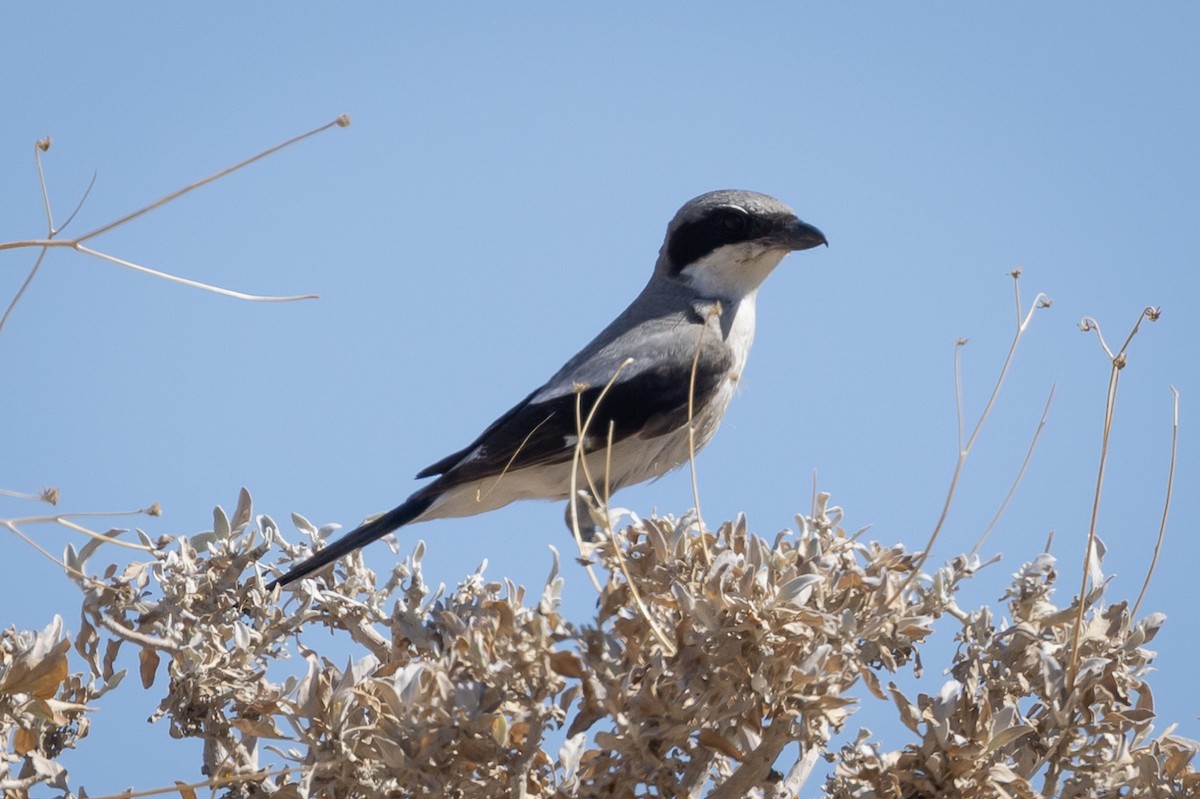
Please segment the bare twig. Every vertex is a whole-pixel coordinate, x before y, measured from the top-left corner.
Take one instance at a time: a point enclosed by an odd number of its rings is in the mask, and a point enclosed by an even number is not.
[[[51,145],[51,138],[47,137],[35,143],[35,162],[38,174],[40,191],[42,196],[47,224],[47,238],[54,238],[64,229],[68,226],[82,208],[96,183],[97,173],[93,172],[91,179],[72,212],[61,226],[55,226],[41,157],[41,153],[48,151]]]
[[[0,527],[5,527],[31,547],[36,552],[49,560],[69,574],[74,574],[77,576],[84,576],[69,567],[66,563],[55,556],[22,531],[19,526],[19,520],[0,520]]]
[[[667,637],[651,614],[634,579],[631,574],[620,543],[612,530],[606,497],[604,506],[608,537],[611,544],[620,569],[625,578],[631,596],[648,625],[668,656],[673,656],[676,652],[676,648],[673,642]],[[613,425],[610,421],[609,440],[609,448],[611,452],[611,444]]]
[[[1120,373],[1127,363],[1126,350],[1144,319],[1155,321],[1159,318],[1159,309],[1148,306],[1142,311],[1120,349],[1114,354],[1107,344],[1095,319],[1086,316],[1080,323],[1081,331],[1095,333],[1111,364],[1109,383],[1107,391],[1099,462],[1088,533],[1084,553],[1080,589],[1065,689],[1069,693],[1074,686],[1079,662],[1079,645],[1085,609],[1091,562],[1095,545],[1098,515],[1107,461],[1108,446],[1114,412]]]
[[[582,416],[581,400],[583,392],[588,386],[577,386],[576,395],[576,415],[577,437],[574,450],[571,486],[571,512],[576,535],[582,540],[578,529],[578,509],[575,501],[577,486],[576,465],[581,467],[590,492],[593,498],[600,499],[596,483],[590,473],[585,450],[586,436],[592,425],[596,413],[602,401],[616,381],[622,371],[634,362],[634,358],[626,358],[617,368],[611,378],[598,395],[584,420]]]
[[[143,515],[156,516],[161,514],[158,505],[147,508],[125,512],[118,511],[90,512],[27,517],[8,519],[0,519],[0,525],[19,533],[17,528],[22,525],[52,523],[57,524],[105,543],[110,543],[122,547],[147,552],[152,551],[148,546],[117,540],[89,529],[73,521],[78,518],[94,518],[121,517],[135,515]]]
[[[1036,295],[1027,312],[1023,316],[1019,284],[1021,269],[1015,269],[1010,274],[1013,279],[1017,312],[1017,327],[1008,352],[991,394],[967,441],[961,444],[955,467],[941,512],[925,548],[918,557],[909,576],[900,588],[901,592],[905,591],[917,577],[928,558],[947,518],[965,462],[996,401],[1007,374],[1013,362],[1017,348],[1032,319],[1036,310],[1050,306],[1050,300],[1042,292]],[[957,349],[967,342],[961,338],[956,344],[956,364],[957,360]],[[961,387],[957,392],[961,402]],[[960,420],[960,444],[962,426]]]
[[[1041,434],[1046,424],[1047,419],[1054,396],[1056,387],[1052,385],[1043,412],[1031,441],[1025,457],[1008,492],[993,518],[971,551],[971,555],[977,554],[979,550],[995,527],[1010,503],[1027,470]]]
[[[961,352],[970,340],[964,337],[957,340],[954,352],[954,373],[956,418],[958,435],[957,440],[960,453],[965,447],[965,433],[964,429],[965,415],[963,393],[962,368]]]
[[[37,257],[33,266],[11,301],[6,308],[5,312],[0,318],[0,332],[2,332],[17,303],[18,303],[36,275],[45,258],[47,252],[47,248],[42,248]]]
[[[568,510],[571,522],[571,530],[577,544],[585,570],[596,592],[600,594],[603,590],[593,568],[592,560],[585,556],[585,546],[579,524],[578,511],[578,478],[579,466],[583,457],[577,440],[577,448],[572,461],[570,484],[570,496],[568,502]],[[576,392],[576,409],[577,429],[582,430],[581,415],[581,392]],[[582,441],[582,431],[577,437]]]
[[[117,265],[173,282],[241,300],[259,302],[290,302],[299,300],[319,298],[317,294],[310,294],[283,296],[257,295],[240,292],[173,275],[146,267],[94,250],[76,242],[73,249]]]
[[[585,549],[578,516],[578,475],[581,464],[592,497],[596,498],[596,487],[588,471],[584,447],[586,436],[600,403],[614,384],[622,371],[635,361],[631,358],[627,358],[618,367],[593,404],[586,418],[583,418],[581,405],[584,386],[576,387],[576,416],[577,438],[573,455],[570,483],[570,494],[568,508],[570,515],[572,532],[582,555]],[[589,561],[584,566],[598,594],[602,589]],[[607,507],[604,512],[607,518]]]
[[[694,414],[695,387],[700,354],[709,321],[720,316],[722,309],[720,303],[715,303],[708,311],[699,334],[689,378],[688,395],[688,416],[687,420],[688,430],[689,462],[690,475],[694,501],[698,534],[706,565],[711,565],[711,555],[707,545],[701,509],[697,475]]]
[[[1166,525],[1171,502],[1176,462],[1179,424],[1179,392],[1173,385],[1171,389],[1173,396],[1173,417],[1171,450],[1166,489],[1160,526],[1151,562],[1141,589],[1132,610],[1131,616],[1136,619],[1142,601],[1146,594],[1157,563],[1165,536]]]
[[[43,489],[40,493],[36,494],[16,491],[0,488],[0,496],[5,496],[18,499],[47,502],[52,505],[56,505],[59,498],[59,492],[57,488],[48,488]]]
[[[524,437],[493,482],[486,490],[477,490],[476,495],[476,501],[480,502],[494,491],[501,481],[508,473],[512,465],[523,450],[530,439],[542,425],[549,421],[552,416],[548,415],[540,422],[531,428],[530,432]]]
[[[59,524],[69,529],[105,543],[110,543],[120,547],[147,552],[153,551],[152,548],[141,544],[123,541],[98,533],[69,520],[64,516],[53,519]]]
[[[586,419],[582,418],[581,396],[583,387],[576,391],[576,411],[577,439],[573,458],[570,490],[572,495],[568,506],[571,516],[573,533],[582,554],[584,547],[579,524],[577,494],[578,470],[581,465],[588,484],[590,495],[599,502],[600,496],[587,464],[585,446],[586,437],[601,403],[614,384],[623,370],[634,362],[634,358],[626,358],[618,367],[589,410]],[[603,513],[606,531],[629,588],[631,596],[653,633],[668,655],[673,655],[677,649],[651,614],[630,574],[618,541],[613,531],[607,503],[609,486],[607,473],[612,444],[613,427],[610,422],[606,443],[607,447]],[[600,591],[599,584],[588,563],[588,571],[596,588]]]
[[[55,228],[41,157],[41,153],[47,151],[51,145],[48,137],[35,144],[35,160],[47,223],[47,239],[53,239],[61,229],[69,225],[83,205],[95,184],[96,176],[95,172],[76,206],[61,228]],[[30,271],[0,318],[0,332],[2,332],[13,310],[38,272],[45,258],[48,248],[43,245]]]
[[[98,626],[110,632],[121,639],[146,647],[160,649],[173,655],[177,654],[187,648],[178,643],[159,636],[151,636],[133,629],[122,623],[112,616],[98,614],[94,616]]]
[[[185,194],[210,183],[303,140],[336,126],[345,127],[351,123],[347,115],[341,115],[337,119],[283,142],[209,176],[168,194],[163,197],[116,220],[79,236],[76,241],[83,242],[109,231],[162,206]]]
[[[88,185],[71,213],[63,224],[52,232],[56,235],[69,226],[79,212],[83,207],[87,199],[95,185],[98,175],[98,173],[94,171]]]
[[[34,151],[35,163],[39,179],[39,184],[44,206],[44,211],[47,221],[48,237],[52,238],[56,233],[53,221],[53,217],[40,153],[48,151],[51,145],[50,136],[36,142]]]
[[[315,294],[281,296],[248,294],[172,275],[119,258],[85,246],[84,242],[97,237],[158,208],[191,191],[208,184],[280,150],[335,126],[344,127],[350,124],[349,116],[343,115],[333,121],[267,149],[253,156],[182,188],[115,220],[72,239],[61,239],[56,237],[75,217],[90,193],[95,181],[95,174],[74,210],[63,225],[56,227],[40,154],[49,148],[51,141],[47,138],[38,142],[35,148],[35,157],[46,218],[47,233],[45,238],[10,242],[0,242],[0,250],[35,247],[41,250],[33,267],[0,319],[1,331],[13,310],[38,272],[48,248],[66,248],[137,271],[177,283],[242,300],[262,302],[282,302],[317,298]]]

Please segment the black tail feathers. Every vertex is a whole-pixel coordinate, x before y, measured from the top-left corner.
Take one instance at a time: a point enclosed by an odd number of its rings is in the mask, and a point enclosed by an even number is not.
[[[282,576],[268,584],[267,589],[271,590],[280,585],[286,585],[308,575],[347,554],[395,530],[417,518],[431,506],[436,496],[418,492],[399,506],[361,525],[292,568]]]

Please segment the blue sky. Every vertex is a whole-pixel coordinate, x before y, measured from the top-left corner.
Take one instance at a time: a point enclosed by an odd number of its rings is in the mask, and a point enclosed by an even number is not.
[[[1172,384],[1182,393],[1179,467],[1165,553],[1144,609],[1167,612],[1153,684],[1162,721],[1197,739],[1194,570],[1199,554],[1195,419],[1200,337],[1200,7],[1193,4],[918,5],[665,3],[616,11],[547,4],[517,8],[315,4],[5,5],[1,11],[0,242],[38,237],[45,231],[31,145],[52,135],[45,170],[58,219],[65,217],[95,170],[99,179],[74,228],[85,231],[272,144],[348,112],[354,125],[323,134],[96,240],[107,253],[246,292],[321,294],[318,302],[250,305],[169,284],[69,253],[53,253],[0,337],[0,488],[61,487],[64,511],[129,509],[161,501],[164,517],[134,522],[153,534],[197,532],[246,485],[260,513],[348,524],[400,502],[416,485],[410,475],[458,447],[552,372],[635,295],[649,274],[668,219],[685,200],[710,188],[743,187],[777,195],[828,235],[830,248],[790,256],[762,289],[756,350],[724,427],[698,460],[704,516],[713,521],[746,511],[752,530],[769,537],[809,507],[814,471],[853,529],[872,524],[871,537],[921,548],[938,516],[955,460],[953,342],[964,336],[964,394],[970,421],[981,410],[1014,331],[1011,269],[1022,266],[1024,303],[1044,291],[1055,303],[1037,314],[993,415],[970,458],[935,560],[969,549],[1009,490],[1052,384],[1058,392],[1032,466],[986,550],[1004,554],[961,598],[964,608],[995,600],[1010,574],[1054,533],[1063,605],[1075,591],[1093,491],[1109,365],[1094,338],[1075,326],[1087,314],[1117,343],[1148,304],[1164,312],[1134,340],[1121,384],[1099,531],[1109,548],[1110,601],[1137,596],[1156,535],[1169,458]],[[425,538],[429,578],[453,583],[487,558],[490,575],[540,587],[550,566],[548,542],[570,552],[558,505],[525,504],[482,517],[418,526],[400,536],[404,549]],[[195,752],[144,723],[158,696],[127,685],[105,705],[71,770],[91,794],[195,778]],[[12,536],[5,538],[0,624],[42,628],[56,611],[76,625],[77,592],[67,579]],[[686,472],[618,495],[617,505],[679,514],[693,504]],[[0,300],[7,304],[34,259],[30,250],[0,252]],[[594,602],[581,574],[569,572],[568,612],[583,620]],[[51,551],[62,551],[65,530],[29,528]],[[0,497],[0,518],[40,511]],[[923,690],[937,690],[940,664],[929,656]],[[394,555],[377,544],[369,561],[383,569]]]

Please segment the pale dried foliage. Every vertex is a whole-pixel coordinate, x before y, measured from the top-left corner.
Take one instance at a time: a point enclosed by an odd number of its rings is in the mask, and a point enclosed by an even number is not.
[[[839,798],[954,797],[1180,797],[1200,795],[1200,779],[1191,765],[1198,744],[1171,734],[1171,728],[1154,737],[1151,726],[1155,716],[1152,694],[1145,680],[1154,653],[1144,648],[1165,621],[1161,614],[1131,620],[1126,602],[1102,605],[1103,582],[1089,595],[1081,646],[1082,660],[1073,686],[1066,683],[1075,607],[1058,608],[1049,600],[1056,577],[1053,558],[1045,553],[1022,567],[1005,596],[1012,619],[999,624],[987,608],[964,617],[950,677],[936,696],[919,695],[915,703],[892,688],[900,719],[919,739],[901,751],[883,753],[863,739],[842,749],[836,775],[827,782],[828,795]]]
[[[902,547],[880,545],[840,529],[840,511],[824,503],[772,541],[750,534],[742,518],[700,538],[693,518],[636,520],[586,549],[603,577],[595,618],[579,624],[562,617],[557,562],[540,594],[486,577],[482,568],[451,591],[432,590],[422,579],[422,545],[379,582],[356,554],[280,595],[267,595],[255,564],[280,550],[279,568],[304,557],[309,546],[288,543],[268,516],[254,517],[245,492],[230,519],[218,509],[213,532],[149,542],[154,558],[76,578],[84,593],[81,629],[72,642],[87,671],[70,674],[70,641],[57,618],[41,634],[6,632],[0,639],[0,790],[19,798],[41,782],[70,794],[57,755],[86,737],[91,700],[120,683],[119,652],[135,650],[142,684],[164,691],[158,713],[172,736],[202,739],[204,772],[223,795],[352,797],[405,796],[491,797],[795,796],[822,755],[836,764],[823,789],[832,797],[1196,796],[1195,743],[1151,730],[1153,703],[1145,679],[1160,615],[1131,620],[1125,603],[1102,604],[1103,580],[1089,598],[1076,682],[1066,684],[1074,608],[1052,605],[1053,560],[1044,554],[1019,570],[1007,595],[1011,621],[998,622],[987,608],[967,614],[955,605],[956,587],[980,566],[967,556],[911,581],[916,559]],[[877,676],[913,663],[939,616],[961,623],[960,646],[939,695],[909,698]],[[856,709],[850,692],[861,682],[873,695],[891,699],[915,740],[900,751],[886,752],[864,736],[837,751],[829,743]],[[346,666],[335,665],[312,646],[313,626],[339,631],[360,651]],[[69,567],[86,574],[99,546],[94,542],[67,557]],[[311,542],[329,534],[294,517]]]

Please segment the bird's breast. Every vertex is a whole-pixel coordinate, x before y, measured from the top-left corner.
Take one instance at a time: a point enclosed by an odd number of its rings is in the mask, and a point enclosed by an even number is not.
[[[753,343],[755,328],[755,296],[751,295],[723,310],[723,315],[729,313],[732,317],[727,326],[723,325],[725,341],[731,352],[732,364],[730,371],[731,379],[735,382],[739,379],[748,359],[749,352]]]

